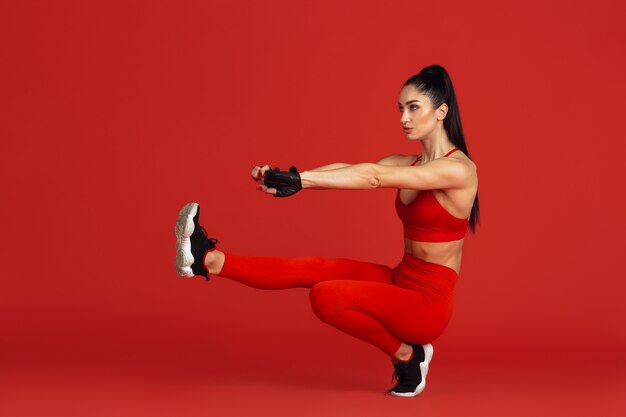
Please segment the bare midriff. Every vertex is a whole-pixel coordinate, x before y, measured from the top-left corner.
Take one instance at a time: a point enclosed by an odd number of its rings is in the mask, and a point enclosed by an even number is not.
[[[411,240],[405,237],[404,242],[405,246],[404,251],[415,257],[425,260],[425,261],[442,265],[452,268],[459,274],[462,254],[462,247],[464,238],[455,241],[443,242],[420,242]]]
[[[404,251],[415,257],[422,259],[428,262],[434,263],[446,266],[456,271],[457,275],[460,275],[460,270],[464,238],[452,241],[440,242],[430,242],[414,241],[404,236]],[[398,165],[408,165],[413,163],[418,158],[415,156],[411,156]],[[404,198],[405,204],[408,204],[416,198],[414,194],[410,199]],[[448,204],[443,203],[442,207],[449,212]],[[476,187],[471,191],[464,190],[463,193],[471,192],[476,194]],[[457,213],[450,213],[458,218],[462,216]],[[448,193],[456,192],[459,193],[462,191],[457,190],[453,191],[448,191]],[[413,191],[410,193],[415,194],[417,192]],[[442,198],[437,198],[440,202]]]

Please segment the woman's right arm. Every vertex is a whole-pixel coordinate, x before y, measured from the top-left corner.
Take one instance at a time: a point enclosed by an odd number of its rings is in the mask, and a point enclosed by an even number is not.
[[[406,158],[406,156],[399,154],[392,154],[378,161],[377,163],[383,165],[388,165],[393,166],[402,165],[399,161]],[[270,169],[269,165],[262,166],[264,167],[257,166],[253,168],[252,173],[252,178],[261,184],[265,172]],[[340,163],[334,163],[328,165],[322,166],[312,169],[306,171],[316,172],[325,171],[347,167],[354,164]]]
[[[266,172],[272,168],[268,165],[266,165],[262,167],[258,166],[255,166],[252,171],[251,175],[254,180],[262,184],[262,180]],[[353,164],[341,163],[334,163],[331,164],[312,169],[308,170],[309,171],[319,172],[320,171],[326,171],[346,167]]]
[[[312,169],[308,169],[307,171],[313,171],[311,172],[322,171],[326,171],[350,166],[353,164],[341,163],[335,163],[331,164]]]
[[[407,164],[407,155],[399,154],[392,154],[385,157],[376,162],[376,163],[380,165],[393,166],[402,166]],[[322,166],[314,169],[310,169],[306,171],[325,171],[344,167],[353,165],[354,164],[339,163],[335,163],[330,165]]]

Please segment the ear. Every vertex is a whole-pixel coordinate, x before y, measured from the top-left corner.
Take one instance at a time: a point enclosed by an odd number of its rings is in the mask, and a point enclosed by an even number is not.
[[[436,111],[437,119],[439,120],[443,120],[446,116],[449,109],[447,103],[442,103]]]

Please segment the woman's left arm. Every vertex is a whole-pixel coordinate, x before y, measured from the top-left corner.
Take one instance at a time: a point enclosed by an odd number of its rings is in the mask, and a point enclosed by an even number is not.
[[[360,163],[342,168],[319,172],[305,171],[301,173],[302,188],[317,189],[364,189],[387,188],[428,189],[445,189],[465,186],[472,175],[472,171],[468,164],[457,159],[449,158],[440,158],[418,166],[389,166],[373,163]]]
[[[323,171],[304,171],[300,173],[300,176],[303,189],[370,189],[377,188],[374,181],[375,175],[374,163],[358,163],[344,167]]]

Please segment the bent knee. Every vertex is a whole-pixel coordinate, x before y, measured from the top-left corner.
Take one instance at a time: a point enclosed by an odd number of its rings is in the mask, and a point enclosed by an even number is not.
[[[339,286],[337,282],[333,281],[324,281],[318,283],[311,287],[309,294],[309,298],[311,306],[314,312],[320,319],[325,320],[334,314],[342,310],[339,295]]]

